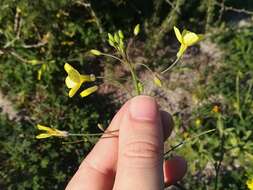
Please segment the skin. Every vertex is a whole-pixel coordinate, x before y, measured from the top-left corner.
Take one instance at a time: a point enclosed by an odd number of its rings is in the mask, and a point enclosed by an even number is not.
[[[138,96],[125,103],[115,116],[107,130],[107,131],[118,130],[116,137],[108,138],[108,134],[104,134],[81,164],[79,168],[68,184],[65,190],[127,190],[131,189],[146,190],[158,190],[163,189],[165,185],[170,185],[181,179],[186,172],[187,164],[185,160],[178,156],[173,157],[169,160],[163,161],[163,142],[170,136],[173,126],[173,122],[171,116],[166,112],[160,110],[154,98],[147,96]]]

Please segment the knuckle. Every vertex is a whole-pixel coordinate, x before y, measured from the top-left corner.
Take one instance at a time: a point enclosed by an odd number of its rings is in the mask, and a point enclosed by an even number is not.
[[[125,146],[123,150],[123,155],[127,160],[133,164],[136,164],[141,166],[141,164],[145,164],[145,165],[153,163],[154,165],[159,160],[161,153],[161,148],[156,144],[148,141],[140,140],[133,140],[128,143]]]

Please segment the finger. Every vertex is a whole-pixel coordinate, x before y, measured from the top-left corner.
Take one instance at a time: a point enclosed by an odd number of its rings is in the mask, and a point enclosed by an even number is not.
[[[170,136],[174,126],[173,118],[172,117],[168,112],[164,111],[160,111],[161,119],[163,128],[164,140],[164,141]]]
[[[163,183],[162,167],[163,159],[163,130],[157,104],[153,98],[146,96],[139,96],[132,99],[129,103],[129,108],[125,113],[120,125],[119,140],[119,151],[117,169],[116,177],[114,186],[114,190],[137,189],[148,190],[163,189]]]
[[[69,183],[66,189],[69,190],[87,190],[85,189],[94,190],[102,190],[100,189],[106,190],[112,189],[114,181],[117,160],[118,150],[118,138],[112,137],[113,138],[108,137],[111,135],[103,135],[86,158],[85,159],[80,166],[78,170]],[[126,103],[115,116],[112,121],[106,132],[120,129],[118,128],[121,121],[125,111],[128,103]],[[115,135],[118,136],[118,134]]]
[[[178,156],[175,156],[169,160],[165,160],[163,165],[164,177],[165,186],[168,186],[174,184],[178,181],[181,180],[186,173],[187,169],[187,162],[182,158]]]

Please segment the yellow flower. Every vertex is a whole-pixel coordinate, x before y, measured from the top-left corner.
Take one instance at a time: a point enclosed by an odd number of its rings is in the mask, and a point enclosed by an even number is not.
[[[184,53],[188,47],[193,45],[199,41],[203,38],[203,35],[201,35],[191,32],[187,30],[184,30],[181,34],[178,28],[174,26],[174,31],[176,36],[178,40],[181,44],[180,48],[177,54],[177,57],[180,58]]]
[[[195,123],[196,127],[200,127],[202,124],[202,120],[198,118],[195,120]]]
[[[64,66],[65,71],[69,74],[68,75],[66,78],[65,82],[68,88],[70,88],[69,95],[69,97],[73,97],[80,87],[81,87],[82,83],[87,82],[92,82],[96,80],[96,78],[93,74],[89,75],[84,75],[80,74],[77,70],[73,68],[70,64],[66,63]],[[88,94],[88,95],[95,91],[89,90],[87,89],[89,93],[90,92],[92,92]],[[86,90],[86,94],[83,92],[82,91],[81,95],[83,98],[82,93],[85,94],[87,97],[87,92]]]
[[[249,190],[253,190],[253,178],[252,178],[248,180],[247,181],[246,183]]]
[[[38,124],[37,127],[40,130],[45,131],[45,133],[42,133],[36,136],[37,139],[47,138],[53,136],[62,137],[66,137],[68,136],[68,132],[64,131],[62,131],[55,129],[51,128]]]
[[[215,105],[214,107],[213,105],[212,112],[216,113],[220,113],[221,112],[221,108],[217,105]]]

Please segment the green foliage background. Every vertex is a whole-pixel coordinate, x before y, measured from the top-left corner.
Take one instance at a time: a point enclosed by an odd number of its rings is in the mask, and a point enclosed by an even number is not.
[[[81,72],[101,74],[104,69],[101,59],[95,59],[86,55],[91,48],[108,50],[104,40],[108,32],[113,32],[119,28],[129,35],[134,25],[142,23],[142,35],[140,40],[146,44],[145,50],[147,57],[151,60],[149,65],[162,64],[168,62],[168,58],[158,56],[150,52],[171,46],[168,36],[175,25],[208,34],[211,40],[215,43],[225,52],[220,68],[213,76],[207,86],[199,84],[201,89],[200,97],[203,101],[212,95],[220,94],[226,99],[222,104],[222,120],[218,122],[218,116],[210,112],[214,103],[209,101],[195,109],[190,118],[199,118],[203,120],[202,127],[196,129],[193,119],[189,126],[188,133],[193,134],[217,127],[218,132],[203,138],[196,142],[187,144],[178,150],[177,154],[188,154],[189,170],[187,175],[180,184],[186,189],[213,189],[216,177],[214,168],[209,176],[202,170],[212,163],[216,166],[222,154],[223,160],[217,189],[246,189],[245,182],[248,177],[253,174],[253,145],[252,141],[253,105],[252,89],[253,81],[253,28],[252,24],[239,28],[235,24],[238,18],[250,18],[250,14],[240,13],[230,10],[224,10],[223,16],[219,19],[220,7],[215,0],[202,1],[198,0],[174,0],[171,7],[168,1],[158,0],[153,1],[149,0],[132,1],[124,0],[91,0],[91,7],[87,6],[86,1],[70,0],[1,0],[0,6],[0,92],[11,101],[19,114],[19,120],[10,120],[4,112],[0,116],[0,188],[9,190],[42,189],[63,189],[81,161],[92,147],[95,141],[72,144],[62,144],[63,140],[55,138],[37,141],[35,137],[38,132],[35,128],[37,123],[53,126],[60,129],[80,133],[88,133],[97,132],[96,123],[107,125],[119,106],[111,98],[110,94],[104,95],[96,94],[83,99],[77,96],[71,99],[67,97],[67,90],[64,84],[66,74],[63,68],[65,62],[70,63]],[[235,0],[225,0],[226,6],[241,9],[252,10],[253,4],[251,0],[244,1],[239,3]],[[177,137],[174,142],[182,140],[180,133],[182,121],[182,117],[175,115]],[[41,81],[37,79],[38,71],[46,64],[46,69],[43,73]],[[221,138],[224,138],[224,155],[221,150]],[[39,63],[32,66],[29,61]],[[41,41],[46,43],[40,46]]]

